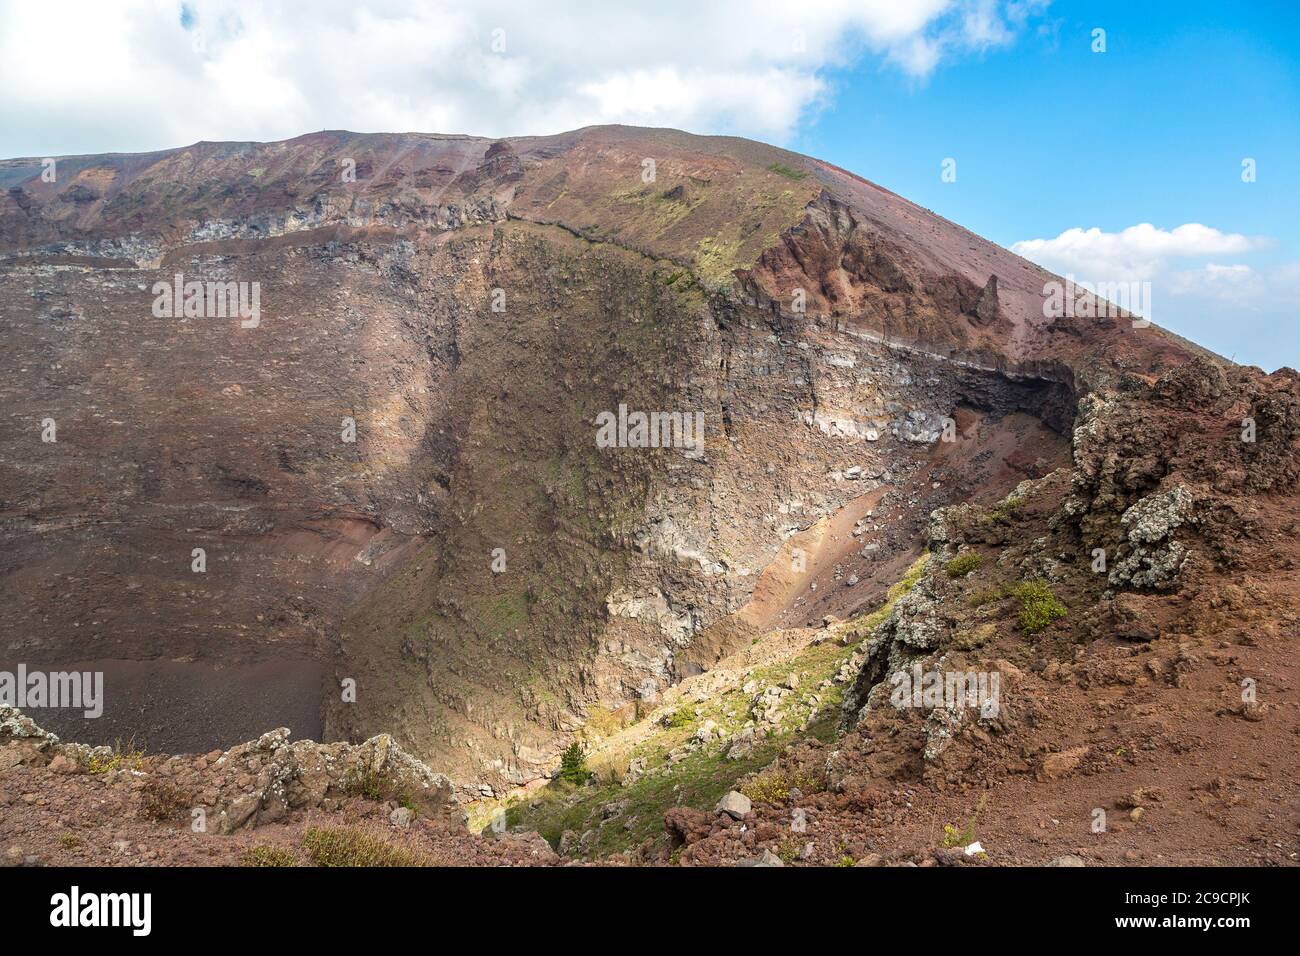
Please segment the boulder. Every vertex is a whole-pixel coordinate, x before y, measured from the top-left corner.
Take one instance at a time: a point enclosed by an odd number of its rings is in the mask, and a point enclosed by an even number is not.
[[[729,792],[721,798],[715,808],[715,813],[724,813],[737,820],[741,819],[752,810],[752,804],[750,799],[742,793],[734,790]]]

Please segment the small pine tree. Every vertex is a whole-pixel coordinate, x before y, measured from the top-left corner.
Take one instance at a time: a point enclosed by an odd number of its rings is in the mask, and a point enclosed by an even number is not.
[[[575,741],[562,753],[560,775],[563,779],[578,785],[586,784],[591,775],[591,771],[586,767],[585,756],[579,743]]]

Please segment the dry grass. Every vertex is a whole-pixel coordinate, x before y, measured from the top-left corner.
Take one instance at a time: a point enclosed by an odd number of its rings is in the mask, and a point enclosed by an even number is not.
[[[302,845],[312,863],[322,867],[420,867],[433,865],[432,858],[397,843],[381,831],[358,827],[311,827],[304,833]]]

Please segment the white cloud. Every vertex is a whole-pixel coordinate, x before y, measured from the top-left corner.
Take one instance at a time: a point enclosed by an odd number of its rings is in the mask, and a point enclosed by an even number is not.
[[[1245,292],[1258,292],[1264,277],[1248,265],[1242,263],[1227,265],[1207,263],[1199,268],[1175,271],[1169,274],[1169,291],[1176,295],[1206,295],[1221,298],[1237,298]]]
[[[1157,323],[1237,361],[1256,364],[1270,370],[1283,364],[1298,365],[1293,347],[1300,330],[1300,319],[1294,303],[1300,302],[1300,263],[1268,261],[1251,263],[1222,261],[1224,257],[1266,259],[1273,240],[1224,231],[1198,223],[1188,223],[1166,231],[1144,222],[1117,232],[1072,228],[1051,239],[1035,239],[1014,243],[1011,250],[1061,275],[1087,283],[1147,282],[1144,313]]]
[[[831,93],[826,73],[872,56],[909,76],[924,78],[947,59],[1012,42],[1029,16],[1044,7],[1042,0],[829,0],[726,2],[663,0],[652,5],[518,0],[317,0],[311,4],[279,0],[128,0],[114,3],[0,0],[0,151],[9,156],[172,146],[203,139],[277,139],[321,128],[472,133],[491,136],[550,133],[594,123],[626,122],[785,140]]]
[[[1012,251],[1060,274],[1072,274],[1091,281],[1107,281],[1148,280],[1164,272],[1171,260],[1246,253],[1262,246],[1265,241],[1235,233],[1228,233],[1197,223],[1188,223],[1169,230],[1160,229],[1149,223],[1141,223],[1117,232],[1105,232],[1097,228],[1069,228],[1053,239],[1033,239],[1013,243]]]

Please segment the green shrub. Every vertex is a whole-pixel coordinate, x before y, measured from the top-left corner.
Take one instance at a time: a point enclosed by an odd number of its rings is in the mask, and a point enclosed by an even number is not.
[[[789,799],[790,790],[797,787],[804,795],[825,791],[827,781],[809,768],[800,767],[790,770],[775,764],[759,772],[743,782],[738,789],[756,803],[783,803]]]
[[[945,824],[943,828],[944,834],[942,846],[946,848],[963,848],[976,841],[975,833],[976,821],[986,806],[987,795],[981,796],[964,829],[959,831],[955,825]]]
[[[618,784],[630,770],[631,758],[629,753],[622,751],[609,753],[593,761],[591,772],[599,784]]]
[[[982,558],[978,552],[969,551],[955,557],[944,565],[949,578],[957,578],[966,576],[980,566]]]
[[[671,729],[675,729],[687,726],[695,720],[697,715],[695,710],[689,706],[683,705],[662,721],[664,727]]]
[[[1020,584],[1013,593],[1020,604],[1019,621],[1022,630],[1029,634],[1038,633],[1048,626],[1051,622],[1066,615],[1067,609],[1056,597],[1048,585],[1039,579]]]
[[[775,849],[776,854],[786,865],[791,864],[798,860],[803,844],[799,839],[793,838],[787,838],[779,843]]]
[[[574,784],[581,785],[585,784],[592,775],[586,764],[585,756],[579,743],[575,741],[562,753],[560,778]]]
[[[135,748],[134,740],[125,744],[119,739],[112,747],[109,754],[91,753],[87,763],[87,771],[92,774],[104,774],[124,769],[139,770],[143,765],[144,752]]]
[[[583,729],[586,734],[595,738],[601,739],[611,736],[623,728],[623,721],[619,715],[607,707],[599,705],[592,705],[588,710],[587,716]]]
[[[382,836],[356,827],[311,827],[303,835],[303,847],[312,862],[320,867],[414,867],[432,865],[425,856],[397,844]]]

